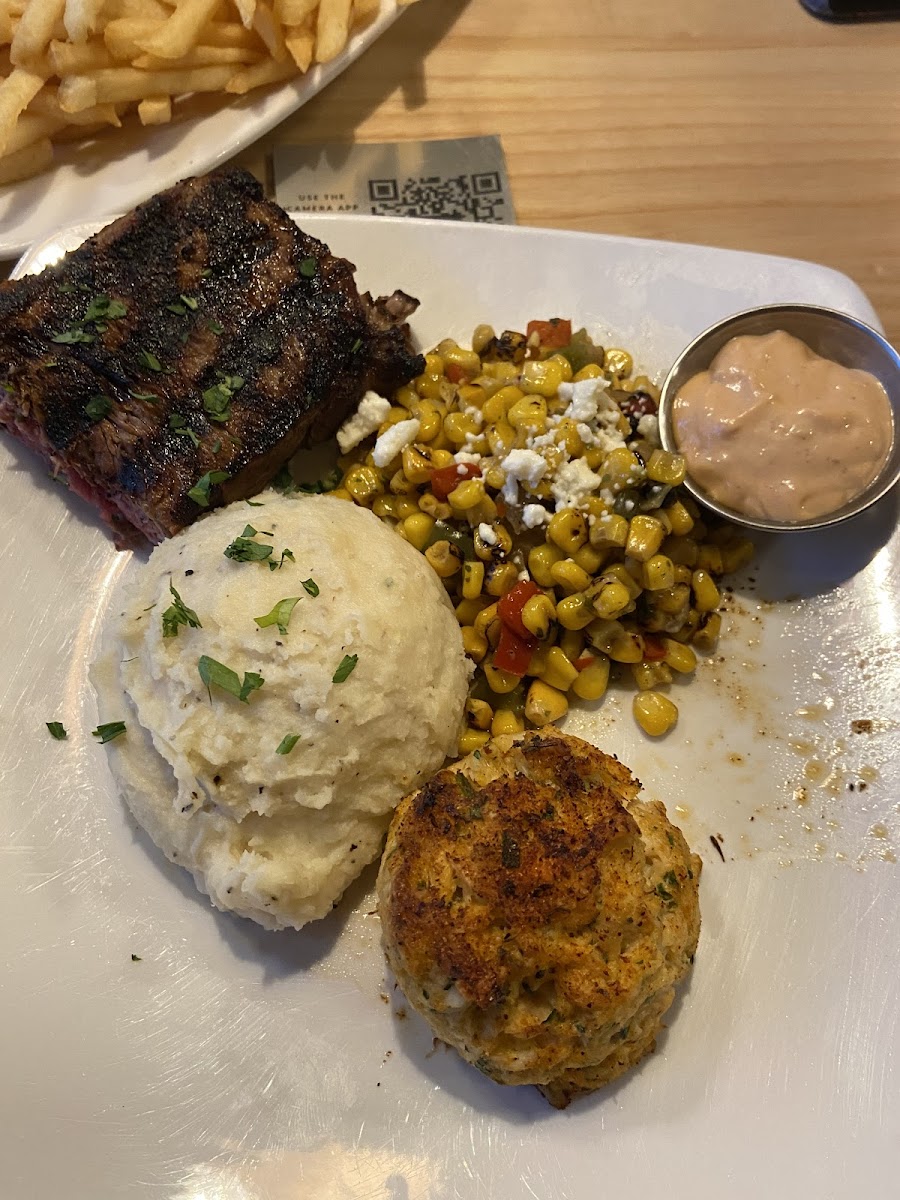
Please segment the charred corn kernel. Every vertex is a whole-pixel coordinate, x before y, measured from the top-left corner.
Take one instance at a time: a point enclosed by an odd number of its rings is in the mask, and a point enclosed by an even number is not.
[[[484,591],[490,596],[501,597],[514,587],[518,579],[518,570],[514,563],[508,562],[490,563],[486,568],[485,573]]]
[[[469,479],[459,484],[448,496],[448,501],[453,509],[465,512],[481,502],[485,496],[484,483],[479,479]]]
[[[536,678],[529,687],[525,703],[525,716],[534,725],[538,727],[554,722],[562,718],[568,710],[568,701],[564,693]]]
[[[420,497],[418,502],[420,510],[435,518],[437,520],[446,520],[453,514],[449,504],[437,500],[433,494],[429,493],[425,493]]]
[[[435,468],[432,459],[432,451],[417,442],[404,448],[401,455],[402,469],[409,483],[419,485],[430,482],[432,472]]]
[[[495,332],[492,326],[488,324],[480,324],[475,327],[472,336],[472,348],[475,353],[480,355],[484,352],[488,345],[496,337]]]
[[[582,700],[596,700],[601,698],[607,690],[610,670],[609,658],[601,654],[594,657],[590,665],[580,670],[570,690]]]
[[[401,466],[391,479],[389,487],[392,493],[408,497],[412,499],[416,509],[418,509],[417,501],[412,495],[415,491],[416,485],[408,480]]]
[[[618,620],[600,618],[593,621],[588,627],[586,631],[587,638],[593,647],[607,655],[611,646],[625,633],[624,628]]]
[[[408,410],[418,403],[420,398],[414,388],[408,385],[404,385],[395,392],[394,398],[397,404]]]
[[[496,737],[508,734],[515,734],[523,732],[525,727],[524,719],[511,709],[501,709],[494,714],[491,726],[491,736]]]
[[[482,410],[484,419],[490,422],[498,422],[505,419],[511,407],[525,397],[520,388],[513,386],[503,386],[492,395],[485,403]]]
[[[695,539],[685,536],[670,536],[663,542],[662,551],[677,565],[683,565],[692,568],[696,566],[699,555],[699,548]]]
[[[713,611],[720,605],[721,598],[718,588],[708,571],[699,569],[693,572],[692,579],[692,587],[694,595],[695,606],[698,612],[703,613]]]
[[[561,588],[566,595],[570,595],[576,592],[582,592],[591,585],[591,576],[571,559],[565,559],[552,565],[550,569],[550,573],[554,583]]]
[[[496,465],[490,465],[483,473],[483,478],[487,487],[497,490],[501,489],[505,481],[505,473],[502,468]]]
[[[558,646],[553,646],[547,650],[545,659],[541,666],[539,677],[547,684],[563,692],[569,689],[577,677],[578,671]]]
[[[516,430],[524,429],[530,432],[545,433],[547,422],[547,404],[543,396],[530,395],[523,398],[511,406],[506,415],[507,422]]]
[[[441,540],[434,543],[425,550],[425,557],[438,575],[442,578],[448,578],[460,570],[462,559],[462,551],[454,544],[446,540]]]
[[[445,377],[442,372],[431,372],[427,371],[415,379],[414,386],[420,399],[440,400]]]
[[[573,378],[576,383],[587,379],[596,379],[602,377],[604,373],[600,363],[589,363],[576,372]]]
[[[489,603],[489,598],[481,596],[474,598],[464,598],[455,606],[455,614],[460,625],[474,625],[475,620],[480,613]]]
[[[608,551],[596,549],[589,544],[585,544],[572,556],[575,563],[590,576],[596,575],[603,565],[608,555]]]
[[[480,432],[480,425],[468,414],[454,411],[448,414],[443,421],[443,433],[451,443],[457,446],[463,445],[468,437],[477,436]]]
[[[569,660],[574,663],[581,657],[584,647],[585,642],[584,635],[581,631],[575,630],[563,630],[562,635],[559,641],[560,648]]]
[[[436,405],[427,401],[420,401],[411,411],[413,416],[420,421],[420,428],[416,440],[421,443],[431,443],[442,430],[443,414]]]
[[[679,583],[690,584],[691,582],[692,573],[690,568],[679,564],[674,566],[674,583],[677,584]]]
[[[492,644],[496,644],[496,637],[491,637],[492,630],[499,637],[499,617],[496,603],[492,603],[481,611],[473,622],[475,630],[484,635]]]
[[[375,499],[383,490],[383,483],[381,475],[376,468],[360,464],[351,468],[344,477],[343,486],[357,504],[371,506]]]
[[[612,581],[616,581],[620,583],[628,590],[630,599],[634,600],[640,595],[642,588],[640,577],[642,570],[642,565],[628,559],[625,563],[615,562],[607,565],[602,572],[602,578],[596,582],[594,586]],[[633,571],[628,568],[633,567]]]
[[[470,526],[474,527],[481,524],[491,525],[497,520],[498,514],[497,506],[493,498],[485,494],[479,503],[466,511],[466,516]]]
[[[606,455],[603,461],[603,473],[604,481],[615,490],[620,490],[626,487],[632,487],[644,477],[644,469],[636,455],[625,447],[617,447]]]
[[[420,551],[424,550],[426,544],[431,534],[435,524],[435,519],[421,511],[404,519],[401,526],[404,537],[414,548]]]
[[[672,588],[662,589],[653,594],[653,605],[664,613],[675,615],[681,612],[690,603],[690,587],[685,584],[676,583]]]
[[[669,519],[672,533],[679,536],[683,536],[692,530],[694,523],[694,519],[680,500],[676,501],[666,507],[665,511]]]
[[[663,661],[671,669],[684,674],[691,673],[696,669],[697,661],[696,655],[690,646],[667,637],[664,641],[666,653]]]
[[[480,409],[487,398],[487,394],[483,388],[477,385],[467,384],[463,384],[458,387],[458,395],[460,406],[476,407]]]
[[[633,358],[626,350],[618,348],[611,348],[605,351],[603,365],[605,370],[621,379],[629,378],[633,369]]]
[[[547,526],[547,537],[569,556],[577,552],[588,540],[588,528],[584,517],[581,513],[571,509],[565,509],[560,512],[554,514]]]
[[[645,588],[653,591],[674,586],[675,580],[675,566],[667,556],[660,554],[655,554],[642,565],[642,581]]]
[[[571,382],[573,378],[573,373],[572,366],[568,359],[561,353],[555,353],[545,360],[548,363],[558,364],[562,375],[562,382]]]
[[[470,600],[478,598],[481,594],[485,573],[484,562],[468,560],[463,563],[462,574],[462,593],[464,598]]]
[[[692,637],[692,643],[702,650],[708,652],[715,649],[721,629],[721,615],[716,612],[711,612],[706,617],[705,621],[694,633]]]
[[[487,429],[486,434],[491,454],[497,458],[504,458],[514,446],[516,436],[516,432],[506,420],[500,420]]]
[[[496,667],[491,663],[484,663],[483,670],[488,684],[492,691],[498,694],[507,694],[515,689],[520,682],[520,677],[516,675]]]
[[[723,571],[722,548],[708,543],[699,545],[697,567],[708,572],[713,575],[721,575]]]
[[[470,697],[465,703],[465,712],[468,723],[472,728],[484,730],[490,728],[494,714],[491,706],[486,701]]]
[[[678,486],[684,481],[685,473],[685,462],[682,455],[655,448],[646,463],[646,473],[648,478],[654,481],[672,486]]]
[[[593,611],[593,615],[608,619],[615,619],[624,613],[631,603],[632,598],[627,588],[620,582],[612,580],[592,589],[590,596],[590,604]]]
[[[385,419],[379,427],[377,432],[379,436],[394,425],[409,419],[410,415],[403,407],[395,406],[389,410]]]
[[[658,552],[663,542],[665,533],[661,524],[656,518],[645,515],[637,515],[630,519],[628,538],[626,544],[626,554],[642,563],[646,562]]]
[[[437,352],[443,361],[443,369],[445,373],[447,365],[452,364],[468,374],[475,375],[481,370],[481,363],[479,354],[473,350],[469,350],[459,346],[456,342],[450,339],[444,339],[437,348]]]
[[[613,640],[609,647],[608,654],[613,661],[624,663],[635,663],[641,661],[644,655],[644,646],[643,639],[639,633],[624,630],[621,634]]]
[[[663,662],[641,662],[631,664],[631,671],[638,689],[642,691],[647,691],[659,686],[671,684],[672,676],[669,667]]]
[[[573,630],[579,630],[585,628],[594,620],[596,615],[583,593],[562,598],[557,605],[557,619],[564,629]]]
[[[504,384],[512,381],[518,378],[518,368],[515,363],[508,361],[499,361],[495,362],[486,362],[482,364],[482,371],[483,375],[499,381]]]
[[[592,546],[599,549],[626,546],[629,530],[629,523],[626,518],[613,513],[608,513],[602,516],[596,517],[590,528],[590,542]]]
[[[529,632],[541,640],[546,639],[550,631],[551,625],[556,618],[556,608],[552,600],[544,594],[540,594],[529,599],[523,607],[521,617],[522,623]]]
[[[565,558],[563,551],[556,546],[549,543],[545,543],[532,549],[528,555],[528,569],[535,582],[541,587],[551,587],[555,584],[551,571],[552,566]]]
[[[462,626],[461,633],[465,654],[474,661],[480,663],[487,654],[489,646],[486,637],[480,634],[471,626]]]
[[[427,374],[431,373],[441,375],[445,374],[445,363],[443,357],[436,351],[431,351],[425,354],[425,369],[423,373]]]
[[[528,394],[534,394],[549,398],[557,393],[560,385],[564,380],[563,370],[557,358],[550,358],[545,360],[529,360],[522,363],[520,376],[522,389]]]
[[[557,443],[565,452],[567,458],[574,458],[583,454],[585,447],[584,443],[578,431],[578,423],[570,418],[566,417],[559,421],[555,428],[554,435]]]
[[[490,740],[490,734],[488,730],[467,729],[460,736],[458,742],[458,752],[460,756],[464,756],[481,748]]]
[[[661,736],[666,733],[676,724],[678,717],[678,710],[675,704],[662,694],[652,690],[637,693],[634,698],[632,706],[635,719],[643,731],[651,736]]]
[[[752,559],[755,549],[754,544],[748,539],[741,538],[725,544],[722,548],[722,560],[724,572],[731,573],[747,565]]]
[[[420,511],[418,505],[417,500],[407,495],[397,495],[394,501],[394,514],[397,520],[402,520]]]
[[[684,616],[680,626],[671,636],[674,640],[682,643],[686,643],[692,640],[693,635],[699,627],[704,618],[692,607]]]
[[[397,519],[396,507],[397,497],[392,495],[382,494],[375,499],[372,505],[372,510],[375,515],[380,518],[388,518]]]
[[[474,537],[474,544],[477,556],[484,561],[500,561],[506,558],[512,550],[512,538],[507,528],[503,524],[496,523],[491,526],[491,535],[486,541],[480,530],[476,530]]]

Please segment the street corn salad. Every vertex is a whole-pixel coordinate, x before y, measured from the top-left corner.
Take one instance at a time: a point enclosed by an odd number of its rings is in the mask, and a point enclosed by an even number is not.
[[[582,329],[573,333],[569,319],[531,321],[524,333],[477,326],[469,349],[447,339],[426,356],[426,371],[389,400],[369,392],[338,434],[340,475],[334,495],[369,508],[425,556],[446,587],[460,624],[466,653],[476,665],[458,751],[469,754],[493,737],[560,720],[573,700],[598,701],[616,676],[630,676],[636,686],[632,711],[647,735],[662,736],[676,723],[679,710],[665,691],[675,675],[694,672],[698,652],[713,650],[721,627],[719,577],[750,562],[754,546],[729,525],[713,526],[683,488],[683,457],[660,449],[656,414],[658,390],[647,376],[635,375],[632,357],[625,349],[599,347]]]

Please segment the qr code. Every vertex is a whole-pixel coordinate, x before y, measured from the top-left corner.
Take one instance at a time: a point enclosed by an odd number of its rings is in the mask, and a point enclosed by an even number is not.
[[[370,179],[368,185],[371,213],[381,215],[502,223],[506,218],[506,204],[499,172],[484,172],[475,174],[450,177],[432,176],[413,179]]]

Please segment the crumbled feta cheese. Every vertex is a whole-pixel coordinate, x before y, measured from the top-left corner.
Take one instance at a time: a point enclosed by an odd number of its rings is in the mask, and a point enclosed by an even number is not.
[[[657,414],[643,414],[638,421],[637,428],[638,435],[656,447],[660,447],[659,427]]]
[[[541,525],[549,522],[551,514],[542,505],[536,504],[527,504],[523,507],[522,514],[522,524],[527,528],[535,528]]]
[[[454,454],[454,461],[458,464],[462,465],[466,464],[471,465],[477,465],[481,463],[482,456],[476,452],[465,450],[460,450]]]
[[[512,449],[500,463],[506,477],[501,494],[507,503],[514,504],[517,499],[517,483],[521,482],[531,489],[535,488],[547,472],[548,464],[541,455],[530,449]]]
[[[578,508],[588,496],[597,490],[601,483],[601,477],[593,472],[584,460],[580,458],[563,463],[558,469],[551,485],[553,496],[556,502],[556,512],[566,508]]]
[[[480,523],[478,527],[478,533],[480,538],[485,545],[493,547],[498,544],[498,538],[492,527],[486,523]]]
[[[386,466],[404,449],[415,441],[420,431],[421,425],[419,419],[409,419],[397,423],[389,427],[376,441],[372,454],[372,460],[375,466],[380,468]]]
[[[341,452],[345,454],[357,446],[367,437],[376,431],[386,418],[392,403],[387,399],[370,390],[365,393],[356,412],[344,422],[336,435]]]
[[[560,398],[570,400],[564,415],[575,421],[590,422],[596,418],[601,399],[604,395],[606,387],[605,379],[585,379],[567,386],[567,393],[563,394],[563,384],[559,389]]]

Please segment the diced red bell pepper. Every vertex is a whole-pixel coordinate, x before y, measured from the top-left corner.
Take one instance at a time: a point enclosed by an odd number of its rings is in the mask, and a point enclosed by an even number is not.
[[[468,381],[469,376],[462,366],[455,363],[449,363],[445,365],[444,372],[447,379],[454,384],[458,384]]]
[[[651,634],[643,634],[644,648],[643,660],[647,662],[656,662],[661,661],[665,658],[666,650],[664,643],[661,639]]]
[[[528,323],[526,333],[529,339],[534,332],[538,335],[540,345],[547,348],[556,349],[569,345],[572,339],[571,320],[556,317],[546,321],[536,320]]]
[[[533,634],[522,623],[522,612],[525,605],[529,600],[540,593],[540,589],[531,579],[519,582],[501,597],[497,607],[500,620],[522,639],[534,640]]]
[[[497,668],[518,676],[526,675],[537,640],[533,637],[523,638],[505,623],[501,622],[499,641],[493,657],[493,665]]]
[[[573,665],[579,672],[590,666],[596,661],[596,657],[592,655],[586,655],[576,659]]]
[[[454,463],[445,467],[434,469],[431,474],[431,490],[437,500],[446,501],[450,493],[463,481],[481,476],[481,469],[478,465],[469,463],[459,464]]]

